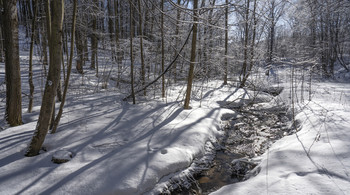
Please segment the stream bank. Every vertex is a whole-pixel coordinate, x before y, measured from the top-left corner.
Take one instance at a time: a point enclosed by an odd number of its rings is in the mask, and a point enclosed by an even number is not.
[[[254,92],[247,95],[246,97],[233,102],[219,102],[222,107],[231,109],[235,112],[230,114],[225,114],[221,117],[222,123],[222,127],[225,132],[224,136],[220,139],[212,152],[210,157],[210,153],[203,156],[209,162],[200,166],[195,165],[190,177],[190,184],[184,185],[180,184],[169,193],[175,195],[180,195],[208,194],[216,190],[225,185],[243,181],[259,173],[259,160],[258,156],[262,155],[275,141],[287,135],[293,134],[295,131],[292,125],[292,116],[289,108],[277,95],[283,90],[279,90],[278,94],[269,94],[265,92]],[[198,164],[196,160],[193,164]]]

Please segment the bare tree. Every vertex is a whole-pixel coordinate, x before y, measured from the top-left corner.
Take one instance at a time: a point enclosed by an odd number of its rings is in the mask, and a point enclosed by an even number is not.
[[[192,88],[192,84],[194,76],[194,68],[196,57],[196,43],[197,39],[198,19],[198,0],[194,0],[193,3],[193,28],[192,37],[191,52],[190,65],[189,69],[187,86],[186,95],[184,105],[184,109],[190,109],[189,103],[190,103],[191,94]]]
[[[98,50],[98,42],[97,23],[97,18],[99,5],[98,4],[98,0],[93,0],[93,8],[94,12],[92,18],[92,25],[91,44],[91,63],[90,68],[92,69],[96,69],[96,77],[98,74],[98,54],[97,56]]]
[[[180,40],[180,36],[179,32],[180,26],[180,18],[181,14],[180,9],[176,9],[176,19],[175,34],[176,38],[175,43],[175,48],[177,48],[179,44]],[[178,81],[177,80],[177,62],[175,62],[173,66],[173,68],[174,82]],[[177,5],[180,5],[181,1],[182,0],[177,0]],[[178,55],[177,54],[176,51],[175,49],[174,56]]]
[[[0,62],[4,62],[4,56],[3,58],[4,54],[2,53],[4,53],[3,38],[2,27],[2,23],[0,19]],[[0,5],[0,8],[2,8],[2,5]]]
[[[143,31],[142,27],[143,23],[142,17],[141,4],[141,0],[138,0],[138,7],[139,21],[139,25],[140,41],[140,49],[141,67],[141,82],[143,87],[145,84],[145,64],[144,55],[143,38]],[[144,95],[146,95],[146,90],[144,90]]]
[[[269,19],[268,23],[269,33],[268,52],[268,60],[267,58],[268,67],[270,67],[273,62],[274,51],[275,43],[276,25],[282,15],[283,15],[285,6],[287,2],[282,0],[269,0],[268,3],[269,16],[268,17]]]
[[[118,65],[117,70],[118,68],[117,75],[117,84],[115,85],[119,86],[120,79],[121,75],[121,71],[122,67],[121,66],[123,57],[123,53],[120,47],[120,30],[121,26],[120,23],[120,19],[121,15],[119,9],[120,5],[119,0],[115,0],[114,2],[115,20],[115,32],[116,50],[116,61]]]
[[[57,116],[54,121],[52,130],[51,132],[52,134],[56,132],[58,125],[60,121],[61,117],[63,113],[63,109],[65,102],[68,89],[70,76],[72,67],[73,58],[74,50],[75,32],[76,20],[77,4],[77,0],[74,0],[73,5],[73,16],[71,37],[71,41],[70,46],[71,46],[70,51],[69,63],[68,65],[67,76],[65,80],[63,95],[59,110]]]
[[[165,55],[164,46],[164,0],[161,0],[161,24],[160,28],[161,32],[161,71],[164,72]],[[164,99],[165,95],[165,75],[163,75],[162,78],[162,96]]]
[[[29,65],[29,70],[28,81],[30,90],[29,97],[28,112],[31,113],[32,111],[34,97],[34,93],[33,74],[33,63],[32,65],[33,59],[34,41],[35,35],[36,23],[37,15],[38,1],[36,0],[34,0],[33,4],[34,8],[34,15],[32,21],[32,29],[30,46]]]
[[[226,3],[225,14],[225,51],[224,72],[224,80],[223,84],[225,85],[227,84],[228,70],[228,0],[226,0],[225,3]]]
[[[60,75],[61,65],[62,61],[62,30],[64,11],[64,0],[56,0],[52,2],[52,12],[51,14],[52,18],[51,29],[48,31],[51,32],[49,41],[50,47],[50,64],[44,93],[38,121],[34,134],[26,152],[25,156],[33,156],[38,155],[48,131],[51,123],[53,110],[55,102],[55,98]]]
[[[6,0],[1,2],[2,6],[3,4],[3,9],[1,22],[3,26],[4,43],[5,55],[5,67],[6,89],[6,110],[5,117],[10,126],[16,126],[22,124],[22,109],[21,86],[21,80],[20,69],[19,54],[18,31],[18,18],[17,13],[16,0]]]
[[[248,77],[247,78],[248,72],[248,55],[249,31],[249,22],[250,4],[250,0],[246,0],[246,6],[243,8],[245,9],[244,14],[245,21],[244,22],[244,44],[243,48],[244,56],[243,63],[240,75],[240,88],[244,87],[245,85],[245,83]]]
[[[130,24],[129,22],[130,28],[130,61],[131,65],[130,67],[131,87],[131,91],[133,103],[134,104],[136,103],[135,99],[134,86],[134,65],[133,48],[133,35],[134,31],[133,26],[133,4],[132,0],[129,0],[129,14]]]

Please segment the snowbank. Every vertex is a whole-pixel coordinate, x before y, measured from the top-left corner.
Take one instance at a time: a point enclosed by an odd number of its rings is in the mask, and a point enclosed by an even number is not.
[[[244,182],[228,185],[213,193],[213,195],[235,194],[350,194],[350,84],[334,83],[320,83],[314,87],[316,91],[311,102],[308,102],[297,109],[302,110],[296,117],[301,123],[301,130],[296,134],[285,137],[275,143],[261,158],[261,164],[254,169],[260,170],[258,175]]]

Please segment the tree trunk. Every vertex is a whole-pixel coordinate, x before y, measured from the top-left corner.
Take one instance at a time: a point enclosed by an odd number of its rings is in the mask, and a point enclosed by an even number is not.
[[[118,9],[119,9],[119,0],[115,0],[114,4],[115,14],[115,32],[116,50],[116,60],[118,68],[117,77],[117,84],[115,85],[119,86],[120,79],[122,70],[122,66],[123,52],[121,51],[119,39],[120,35],[120,15],[121,15]]]
[[[269,41],[269,45],[268,52],[269,50],[268,59],[268,65],[272,66],[271,65],[273,60],[274,44],[275,34],[275,13],[274,15],[275,7],[275,2],[274,0],[271,2],[271,6],[270,25],[270,30],[269,34],[270,38]]]
[[[190,65],[188,77],[187,87],[185,100],[184,105],[184,109],[190,109],[189,102],[190,104],[190,99],[191,95],[192,85],[194,74],[194,68],[196,56],[196,44],[197,34],[198,22],[197,24],[198,18],[198,9],[197,11],[198,5],[198,0],[194,0],[193,5],[193,29],[191,50]]]
[[[114,58],[115,54],[114,37],[113,38],[114,30],[113,15],[113,11],[112,0],[108,0],[107,3],[108,17],[107,21],[108,19],[108,30],[110,41],[109,39],[111,48],[111,54],[112,60],[116,58]]]
[[[175,47],[176,49],[174,55],[175,57],[177,54],[177,49],[179,45],[180,39],[179,37],[180,35],[179,31],[180,27],[180,10],[178,7],[177,11],[175,33],[176,38],[175,43]],[[177,62],[175,62],[173,66],[173,69],[174,81],[176,84],[177,78]],[[180,7],[181,0],[177,0],[177,3]]]
[[[84,49],[83,34],[80,29],[75,31],[75,35],[76,39],[75,43],[77,51],[76,69],[78,72],[78,73],[82,74],[84,73],[83,69],[84,63],[85,65],[84,53]]]
[[[30,90],[29,99],[28,109],[28,113],[31,113],[32,111],[34,97],[34,93],[33,74],[33,65],[32,63],[33,59],[33,55],[34,43],[36,24],[37,12],[38,4],[38,0],[34,0],[33,4],[34,8],[34,15],[32,21],[32,30],[30,46],[29,63],[29,70],[28,81]]]
[[[46,33],[44,32],[48,30],[45,30],[45,24],[43,23],[41,28],[40,31],[41,37],[40,35],[41,40],[42,54],[43,64],[45,68],[48,64],[48,57],[47,53],[48,55],[47,48],[47,33],[48,35],[47,31]]]
[[[254,0],[254,4],[253,13],[253,24],[252,35],[252,39],[250,49],[250,57],[248,70],[248,74],[245,76],[247,77],[246,79],[250,76],[254,63],[254,55],[255,47],[256,31],[257,23],[256,12],[257,4],[257,0]]]
[[[92,26],[91,43],[91,64],[90,68],[92,69],[96,69],[96,77],[98,74],[98,68],[96,67],[97,65],[97,53],[98,47],[97,30],[97,14],[98,0],[94,0],[94,5],[93,5],[95,9],[94,8],[95,12],[93,13]]]
[[[244,56],[242,69],[240,75],[240,84],[239,88],[243,88],[245,86],[246,78],[247,80],[246,74],[247,76],[247,71],[248,51],[248,47],[249,31],[248,33],[249,27],[248,29],[249,25],[248,21],[249,17],[249,10],[250,0],[247,0],[246,6],[245,9],[245,22],[244,39]]]
[[[62,40],[62,28],[64,13],[64,0],[56,0],[52,2],[52,20],[51,33],[49,42],[50,48],[50,65],[43,98],[39,117],[35,131],[26,153],[25,156],[33,156],[38,155],[43,143],[51,123],[51,118],[55,101],[56,92],[60,75],[61,66]]]
[[[213,38],[213,34],[214,30],[212,26],[213,24],[213,8],[209,9],[208,20],[209,25],[206,27],[207,31],[205,34],[209,33],[209,36],[205,42],[204,43],[204,60],[203,60],[205,64],[204,68],[205,72],[205,76],[209,78],[210,76],[211,70],[210,65],[211,67],[211,62],[214,44],[212,43],[214,42]],[[210,7],[215,7],[216,1],[214,0],[210,2]]]
[[[132,96],[133,104],[136,104],[135,98],[134,87],[134,66],[133,49],[133,35],[134,31],[133,26],[133,5],[132,0],[129,0],[130,12],[130,31],[130,57],[131,69],[130,73],[131,81],[131,92]]]
[[[56,95],[57,99],[56,98],[57,102],[61,102],[62,100],[62,89],[61,74],[58,81],[58,83]],[[61,61],[62,63],[63,61],[63,55],[61,55],[61,56]],[[63,62],[62,64],[62,66],[64,66]]]
[[[4,62],[4,58],[3,56],[4,54],[3,55],[4,50],[3,46],[3,42],[2,27],[3,29],[2,24],[0,20],[0,61],[1,63]],[[1,9],[1,5],[0,7]]]
[[[127,26],[123,24],[127,23],[128,22],[124,20],[126,20],[124,16],[124,12],[123,12],[125,5],[122,3],[120,3],[120,14],[119,12],[120,18],[120,38],[122,38],[122,39],[126,37],[125,34],[126,34],[124,26]]]
[[[224,1],[226,2],[225,15],[225,53],[224,70],[224,80],[223,84],[226,85],[227,85],[228,68],[228,55],[227,57],[228,53],[228,0]]]
[[[138,5],[139,21],[139,25],[140,41],[140,49],[141,65],[141,82],[143,87],[145,84],[145,64],[144,57],[143,40],[143,36],[142,23],[143,25],[142,18],[141,6],[141,2],[142,1],[138,0]],[[144,94],[146,97],[146,90],[144,90]]]
[[[165,55],[164,50],[164,13],[164,0],[161,0],[161,12],[162,10],[161,17],[161,48],[161,71],[164,72]],[[162,98],[166,97],[165,96],[165,75],[163,75],[162,78]]]
[[[6,110],[5,117],[10,126],[16,126],[22,124],[22,112],[21,83],[20,67],[19,56],[18,30],[18,19],[17,14],[16,0],[7,0],[3,2],[3,8],[2,19],[4,40],[5,56],[5,67],[6,89]]]
[[[50,5],[51,7],[50,0],[44,0],[45,10],[46,17],[46,21],[47,39],[48,40],[50,41],[51,31],[52,27],[51,29],[52,20],[51,16],[51,12]],[[49,48],[50,50],[50,46],[51,46],[49,42]]]
[[[254,51],[255,47],[256,31],[257,22],[256,13],[257,4],[256,0],[254,0],[254,7],[252,11],[253,17],[253,21],[252,38],[250,48],[249,65],[248,67],[248,56],[245,56],[245,61],[246,65],[245,70],[245,75],[244,73],[242,80],[241,78],[241,83],[240,87],[244,87],[246,82],[248,79],[251,73],[254,63]],[[248,51],[248,44],[247,46],[246,45]],[[245,35],[247,36],[247,34]],[[245,37],[247,38],[249,37]],[[247,55],[246,53],[245,55]]]
[[[68,67],[67,72],[67,76],[65,81],[63,95],[59,110],[59,111],[55,120],[53,124],[53,127],[51,132],[53,135],[56,131],[62,115],[63,113],[63,109],[65,102],[68,89],[70,76],[72,67],[73,58],[74,50],[75,32],[76,20],[77,4],[77,0],[74,0],[73,11],[72,31],[71,33],[70,54]]]
[[[311,57],[314,58],[316,57],[316,34],[317,30],[316,28],[317,24],[316,23],[316,19],[317,15],[315,5],[316,7],[316,0],[309,0],[309,3],[311,15],[311,23],[310,27],[311,33],[311,49],[312,47]]]

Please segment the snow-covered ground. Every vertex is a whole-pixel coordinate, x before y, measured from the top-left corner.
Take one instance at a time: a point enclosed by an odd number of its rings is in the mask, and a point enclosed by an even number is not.
[[[32,113],[27,113],[27,69],[24,67],[22,76],[23,90],[23,117],[24,125],[10,128],[6,126],[3,119],[5,106],[4,83],[0,87],[0,168],[0,194],[142,194],[149,191],[156,192],[162,189],[163,185],[154,186],[163,178],[169,178],[173,173],[184,169],[189,166],[194,159],[203,155],[207,144],[223,134],[220,125],[220,119],[223,113],[234,112],[219,106],[237,99],[246,91],[230,86],[221,86],[222,81],[199,82],[195,84],[191,104],[192,110],[183,110],[182,103],[185,89],[182,85],[172,86],[167,89],[167,99],[157,98],[150,100],[144,98],[135,105],[122,101],[127,90],[119,90],[112,87],[107,90],[96,87],[98,80],[94,75],[93,71],[82,79],[78,74],[73,74],[72,81],[62,119],[56,134],[48,134],[44,143],[44,149],[40,155],[33,157],[23,157],[36,125],[40,107],[41,92],[40,87],[42,82],[38,79],[36,81],[35,105]],[[350,83],[341,83],[319,82],[313,85],[312,101],[295,104],[296,111],[300,111],[295,118],[301,121],[300,131],[296,134],[285,137],[278,141],[262,156],[257,158],[261,162],[256,168],[258,175],[246,181],[223,187],[214,194],[350,194]],[[73,157],[69,162],[61,164],[51,162],[53,155]],[[0,63],[0,84],[4,79],[4,66]],[[41,67],[35,67],[35,77],[40,79]],[[288,97],[288,90],[284,91],[284,97]],[[26,63],[22,56],[22,62]]]
[[[115,92],[104,92],[73,96],[68,98],[62,121],[56,134],[48,134],[44,144],[45,150],[40,155],[33,157],[24,157],[24,152],[34,130],[39,111],[39,106],[34,107],[34,112],[30,114],[24,112],[24,125],[6,129],[0,132],[0,194],[140,194],[151,190],[162,177],[183,169],[190,165],[193,159],[203,154],[205,143],[222,133],[220,129],[220,116],[230,110],[222,109],[217,101],[232,100],[240,93],[232,94],[233,88],[221,86],[221,81],[215,81],[202,85],[198,85],[195,89],[203,89],[203,93],[198,90],[198,95],[203,94],[202,101],[196,100],[192,101],[193,110],[183,110],[181,102],[176,101],[182,87],[173,88],[167,92],[174,95],[168,97],[167,103],[161,99],[144,102],[134,105],[121,101],[124,96]],[[51,162],[52,156],[59,154],[61,150],[72,152],[73,157],[69,162],[57,165]]]
[[[350,194],[350,83],[338,83],[322,82],[315,85],[312,101],[299,105],[297,109],[302,111],[295,118],[301,121],[301,127],[300,131],[293,135],[287,136],[276,142],[263,156],[259,157],[261,163],[254,169],[259,170],[259,174],[244,182],[228,185],[213,193],[213,195],[232,194]]]

